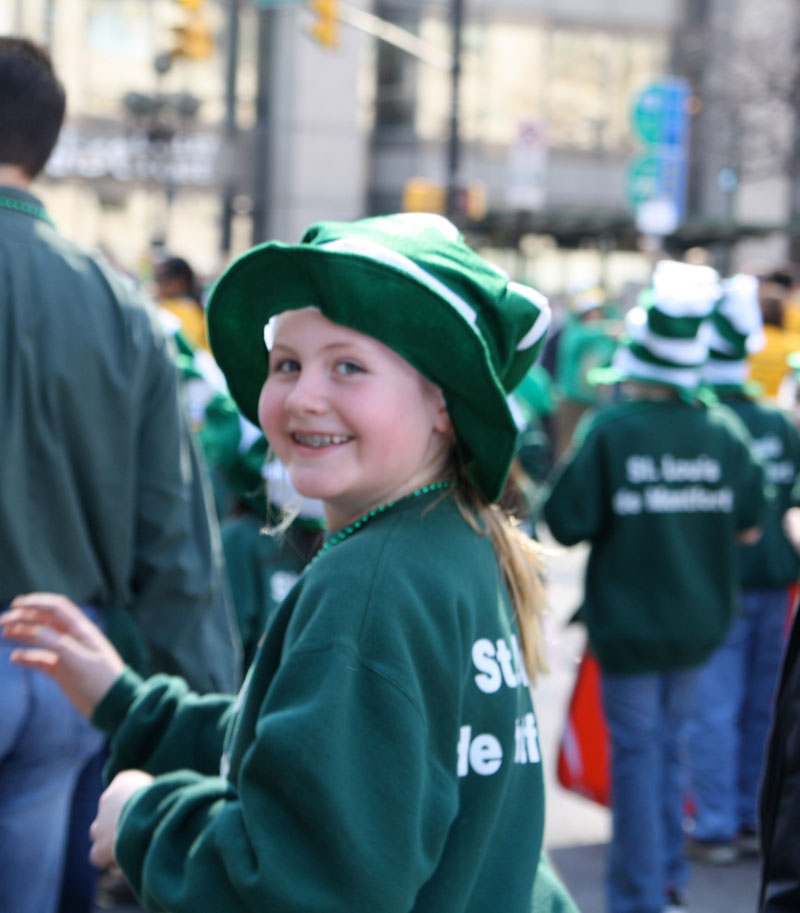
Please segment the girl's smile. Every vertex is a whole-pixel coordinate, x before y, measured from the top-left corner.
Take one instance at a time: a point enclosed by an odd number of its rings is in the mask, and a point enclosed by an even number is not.
[[[259,401],[259,421],[276,455],[286,464],[293,486],[305,496],[323,500],[328,525],[332,530],[348,524],[374,507],[408,493],[442,475],[452,443],[452,430],[441,391],[394,351],[373,338],[331,322],[315,309],[285,312],[276,319],[269,361],[269,374]]]

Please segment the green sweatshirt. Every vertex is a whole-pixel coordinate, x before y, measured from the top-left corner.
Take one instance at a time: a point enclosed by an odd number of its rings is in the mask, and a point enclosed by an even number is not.
[[[763,523],[763,537],[753,546],[741,546],[738,563],[741,586],[746,589],[785,587],[796,581],[800,572],[800,559],[783,533],[782,520],[784,512],[796,503],[792,493],[795,480],[800,472],[800,433],[788,415],[772,404],[754,400],[742,391],[720,388],[716,391],[722,403],[735,411],[752,436],[751,446],[763,461],[767,480],[772,494]]]
[[[749,450],[747,433],[732,411],[718,405],[708,407],[676,400],[625,402],[600,410],[578,431],[578,445],[556,471],[554,483],[544,506],[544,516],[555,539],[568,546],[587,539],[591,543],[581,613],[601,667],[610,673],[637,674],[663,671],[700,664],[723,638],[732,618],[737,575],[735,539],[737,532],[760,524],[765,505],[763,467]]]
[[[180,404],[174,350],[161,329],[157,313],[131,283],[60,235],[47,220],[36,197],[12,187],[0,187],[0,413],[3,428],[0,448],[0,606],[21,593],[37,590],[58,592],[101,609],[108,634],[126,659],[144,672],[159,670],[183,675],[199,690],[233,690],[238,682],[235,622],[227,595],[217,525],[211,513],[205,473]]]
[[[457,913],[528,913],[543,828],[543,782],[537,728],[508,598],[491,543],[465,523],[451,495],[428,494],[399,502],[313,561],[276,612],[237,700],[194,696],[177,680],[161,676],[143,683],[131,672],[123,675],[98,709],[94,721],[113,735],[110,773],[133,765],[160,774],[151,786],[133,795],[122,812],[115,854],[136,893],[150,909],[184,913],[305,913]]]

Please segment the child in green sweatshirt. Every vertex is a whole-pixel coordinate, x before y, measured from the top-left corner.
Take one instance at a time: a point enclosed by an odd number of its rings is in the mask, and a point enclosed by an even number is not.
[[[615,353],[614,376],[623,383],[623,398],[589,417],[578,432],[572,449],[556,471],[543,515],[555,539],[568,546],[586,539],[590,544],[581,614],[602,673],[603,703],[611,737],[612,829],[607,882],[609,913],[658,913],[680,909],[689,876],[683,850],[681,745],[699,668],[723,639],[733,619],[738,535],[759,526],[764,505],[762,468],[750,452],[747,433],[730,409],[705,403],[692,396],[708,353],[707,320],[722,289],[712,268],[663,260],[655,269],[651,287],[627,316],[628,341]]]
[[[240,257],[216,283],[208,308],[211,345],[241,411],[261,426],[299,495],[322,500],[328,529],[326,541],[273,616],[238,697],[197,697],[178,678],[139,679],[63,597],[40,593],[18,598],[2,621],[6,635],[28,644],[15,652],[13,661],[51,673],[84,712],[111,736],[110,784],[93,827],[93,859],[100,865],[116,860],[146,908],[177,913],[224,911],[419,913],[528,913],[544,828],[541,753],[528,683],[542,665],[538,552],[496,507],[516,448],[517,432],[506,398],[538,354],[550,317],[545,298],[509,280],[467,248],[453,225],[440,217],[420,214],[314,225],[299,245],[265,244]],[[549,877],[539,894],[552,906],[568,902]]]

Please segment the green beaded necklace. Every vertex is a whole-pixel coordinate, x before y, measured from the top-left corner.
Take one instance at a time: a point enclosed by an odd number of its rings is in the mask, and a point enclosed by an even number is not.
[[[0,196],[0,208],[3,208],[23,213],[40,219],[46,222],[54,228],[56,226],[43,207],[10,197]]]
[[[311,561],[312,564],[325,553],[354,533],[372,518],[388,510],[399,503],[434,491],[446,489],[451,486],[451,481],[440,481],[423,486],[395,501],[390,501],[375,508],[364,514],[356,521],[331,536],[323,545]]]

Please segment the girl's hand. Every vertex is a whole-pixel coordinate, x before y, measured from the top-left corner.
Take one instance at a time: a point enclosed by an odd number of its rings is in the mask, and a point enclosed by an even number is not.
[[[141,788],[149,785],[154,777],[140,770],[127,770],[117,774],[100,798],[97,815],[90,827],[89,833],[92,843],[89,859],[97,867],[103,869],[115,862],[114,851],[118,821],[123,807],[129,798]]]
[[[110,642],[76,605],[64,596],[50,593],[33,593],[16,597],[12,602],[9,610],[0,615],[0,628],[4,637],[28,645],[13,650],[10,659],[17,665],[39,670],[50,676],[61,688],[79,712],[89,718],[125,667],[123,661]]]

